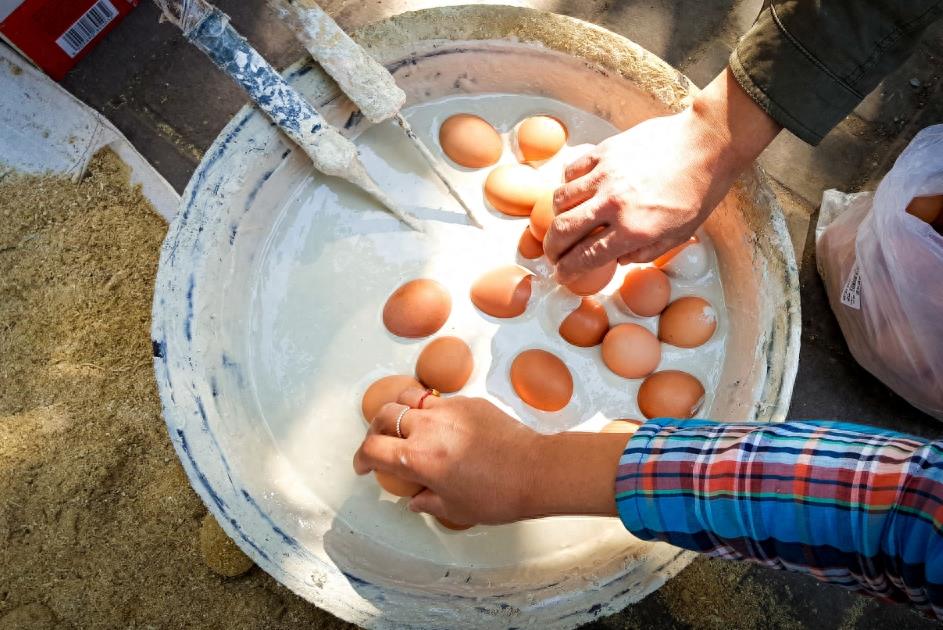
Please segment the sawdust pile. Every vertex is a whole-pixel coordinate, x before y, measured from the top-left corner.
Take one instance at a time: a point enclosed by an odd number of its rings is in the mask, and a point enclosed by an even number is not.
[[[0,182],[0,629],[62,628],[201,627],[256,628],[348,626],[301,600],[256,568],[244,577],[229,580],[216,576],[203,564],[199,546],[200,521],[206,511],[181,470],[165,432],[151,366],[149,332],[151,299],[159,249],[166,227],[137,189],[129,187],[123,165],[109,152],[95,158],[85,179],[77,184],[62,179],[8,176]]]

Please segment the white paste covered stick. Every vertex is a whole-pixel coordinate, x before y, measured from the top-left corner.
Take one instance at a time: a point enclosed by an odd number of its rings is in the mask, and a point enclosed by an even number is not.
[[[228,16],[203,0],[183,0],[179,3],[168,0],[156,0],[168,18],[181,28],[186,38],[209,57],[214,63],[244,89],[255,104],[292,140],[308,155],[317,169],[325,174],[343,178],[368,192],[391,213],[411,228],[423,231],[416,219],[402,210],[382,192],[363,167],[356,146],[325,121],[309,102],[296,90],[231,26]]]
[[[405,102],[407,96],[397,85],[391,74],[346,34],[326,12],[314,0],[268,0],[271,7],[293,32],[313,57],[338,84],[343,91],[371,123],[378,123],[390,118],[398,112]]]
[[[371,123],[378,123],[395,116],[398,123],[437,177],[460,205],[474,225],[482,228],[482,224],[448,179],[436,158],[415,134],[399,111],[405,102],[406,95],[397,85],[389,71],[375,60],[358,44],[350,38],[314,0],[267,0],[273,10],[294,33],[311,55],[338,84],[341,89]]]
[[[426,161],[454,199],[460,204],[470,221],[476,226],[482,228],[482,224],[471,208],[463,199],[442,171],[439,162],[435,157],[416,135],[407,121],[401,114],[397,113],[395,117],[396,121],[413,143],[416,148]]]

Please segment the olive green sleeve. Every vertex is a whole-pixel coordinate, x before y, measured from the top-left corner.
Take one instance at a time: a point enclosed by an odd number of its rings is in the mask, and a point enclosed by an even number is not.
[[[900,65],[913,50],[920,35],[927,26],[943,15],[943,0],[767,0],[755,24],[740,41],[730,57],[729,65],[738,82],[751,97],[779,123],[806,142],[815,145],[872,90],[884,76]]]

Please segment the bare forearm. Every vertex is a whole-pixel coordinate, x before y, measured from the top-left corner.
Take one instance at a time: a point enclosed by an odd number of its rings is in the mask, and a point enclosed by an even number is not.
[[[737,82],[728,68],[719,74],[695,99],[691,107],[679,115],[685,120],[683,127],[688,135],[687,141],[690,153],[689,171],[692,178],[701,182],[693,187],[700,190],[701,215],[705,218],[723,198],[736,179],[744,172],[781,131],[781,126],[756,104]]]
[[[702,130],[702,141],[709,144],[707,153],[715,160],[714,168],[727,173],[739,173],[750,165],[781,131],[782,127],[759,106],[741,87],[727,67],[697,96],[688,112],[694,121],[695,128]]]
[[[568,432],[552,435],[540,436],[536,443],[540,472],[532,477],[532,491],[528,494],[522,507],[523,517],[528,518],[556,515],[588,515],[613,516],[617,514],[613,489],[613,481],[620,456],[630,436],[626,434]]]

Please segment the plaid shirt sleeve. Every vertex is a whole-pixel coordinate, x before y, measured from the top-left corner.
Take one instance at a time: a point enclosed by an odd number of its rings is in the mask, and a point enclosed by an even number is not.
[[[665,542],[718,557],[753,561],[768,567],[803,572],[821,580],[892,601],[909,601],[928,614],[943,619],[943,441],[933,442],[886,430],[833,422],[791,422],[780,424],[720,424],[708,421],[659,419],[644,424],[628,442],[620,460],[615,486],[617,507],[624,525],[638,538]]]

